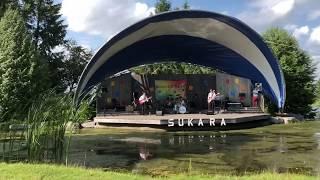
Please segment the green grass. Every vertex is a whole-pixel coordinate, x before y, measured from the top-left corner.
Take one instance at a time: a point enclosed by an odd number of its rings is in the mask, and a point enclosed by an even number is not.
[[[268,172],[254,175],[242,176],[216,175],[217,176],[195,175],[172,175],[168,177],[154,177],[135,174],[129,173],[125,173],[105,171],[101,169],[87,169],[79,167],[69,167],[53,165],[39,164],[10,164],[0,163],[0,179],[38,179],[63,179],[68,180],[77,179],[75,180],[82,179],[88,180],[91,179],[113,179],[117,180],[146,179],[175,179],[179,180],[192,179],[212,179],[231,180],[235,179],[240,180],[244,179],[261,180],[294,180],[315,179],[319,179],[319,177],[310,176],[284,173],[282,174]]]

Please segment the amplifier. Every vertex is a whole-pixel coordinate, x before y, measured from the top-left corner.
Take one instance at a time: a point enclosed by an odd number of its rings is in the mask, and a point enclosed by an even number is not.
[[[163,112],[161,111],[156,111],[156,115],[158,116],[162,116],[163,114]]]

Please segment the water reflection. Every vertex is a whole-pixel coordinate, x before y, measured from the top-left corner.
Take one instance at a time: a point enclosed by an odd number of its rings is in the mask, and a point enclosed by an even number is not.
[[[147,160],[151,158],[152,156],[152,155],[147,147],[147,144],[143,144],[139,145],[139,155],[142,160]]]
[[[141,173],[156,175],[161,172],[172,173],[187,171],[191,159],[193,169],[201,173],[209,174],[219,172],[225,172],[237,174],[260,171],[293,172],[301,172],[313,174],[318,174],[320,171],[320,134],[316,132],[315,136],[296,133],[291,134],[269,133],[225,133],[203,132],[171,133],[151,133],[135,132],[124,134],[110,134],[77,136],[73,138],[73,142],[71,148],[70,159],[75,164],[85,164],[90,167],[101,167],[111,169],[124,169]],[[86,159],[83,158],[85,153]]]

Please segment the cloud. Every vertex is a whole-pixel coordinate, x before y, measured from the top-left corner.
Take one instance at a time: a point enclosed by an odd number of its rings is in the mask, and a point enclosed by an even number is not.
[[[77,0],[76,2],[73,0],[63,0],[61,12],[66,19],[69,25],[68,30],[76,32],[81,32],[93,35],[97,35],[101,36],[106,39],[107,39],[114,35],[123,29],[140,20],[147,17],[152,13],[154,13],[154,8],[150,7],[146,4],[135,0],[121,0],[116,1],[112,0]]]
[[[310,41],[319,45],[320,45],[320,25],[312,29],[312,31],[309,39]]]
[[[320,10],[315,10],[311,12],[308,14],[308,20],[315,20],[319,18],[320,18]]]
[[[298,39],[303,35],[308,35],[309,31],[309,27],[307,26],[303,26],[299,28],[295,28],[293,32],[293,36],[297,38]]]
[[[230,15],[229,11],[223,11],[219,13],[226,15]]]
[[[289,31],[294,31],[298,26],[294,24],[288,24],[284,26],[284,30],[285,29]]]
[[[278,3],[277,3],[271,8],[274,14],[280,16],[286,15],[289,12],[293,9],[295,2],[294,0],[284,0],[286,1],[282,1]]]
[[[261,0],[259,1],[255,1],[250,3],[249,5],[249,9],[246,10],[237,15],[238,18],[249,24],[254,27],[258,28],[263,28],[268,26],[279,19],[283,18],[284,17],[292,11],[297,1],[293,0]]]

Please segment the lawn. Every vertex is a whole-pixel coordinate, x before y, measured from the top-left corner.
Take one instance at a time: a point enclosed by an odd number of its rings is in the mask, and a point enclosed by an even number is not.
[[[245,179],[260,180],[286,180],[319,179],[319,177],[310,176],[284,173],[285,174],[271,173],[263,173],[254,175],[242,176],[216,175],[217,176],[195,175],[185,175],[187,174],[174,175],[167,177],[154,177],[136,174],[105,171],[101,169],[87,169],[79,167],[69,167],[53,165],[41,164],[24,164],[20,163],[16,164],[10,164],[0,163],[0,179],[40,179],[61,179],[70,180],[74,179],[77,180],[82,179],[86,180],[93,179],[128,180],[135,179],[171,179],[175,180],[196,179],[212,179],[231,180],[235,179],[240,180]]]

